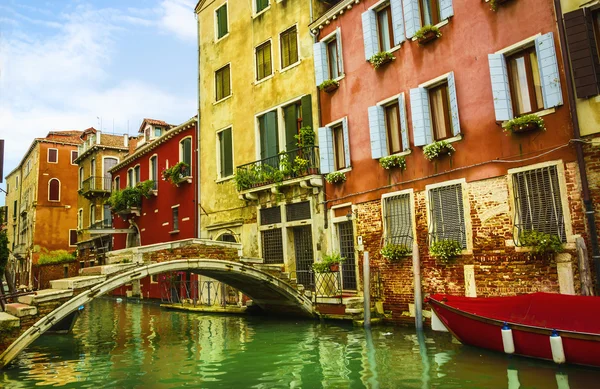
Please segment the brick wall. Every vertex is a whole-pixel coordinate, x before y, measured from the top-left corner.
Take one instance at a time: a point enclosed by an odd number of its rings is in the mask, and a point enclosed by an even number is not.
[[[37,290],[46,289],[51,287],[50,281],[53,280],[78,276],[80,266],[78,261],[59,264],[37,265],[32,265],[32,270],[34,278],[34,286]]]
[[[143,253],[144,262],[154,261],[159,262],[190,258],[205,258],[210,259],[233,260],[231,261],[239,260],[238,252],[238,248],[215,245],[192,244],[180,247]]]

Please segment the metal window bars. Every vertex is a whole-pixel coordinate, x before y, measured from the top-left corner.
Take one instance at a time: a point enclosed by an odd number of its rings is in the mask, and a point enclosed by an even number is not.
[[[286,221],[296,221],[300,220],[311,219],[311,210],[309,201],[303,201],[305,202],[294,203],[286,205]]]
[[[338,223],[338,236],[340,248],[340,256],[345,259],[341,264],[342,274],[342,288],[345,290],[356,290],[357,288],[356,276],[355,255],[354,238],[353,225],[352,221]]]
[[[461,244],[463,249],[467,247],[466,236],[466,231],[461,184],[455,184],[429,190],[430,220],[430,227],[429,234],[430,244],[440,241],[447,240],[457,241]]]
[[[411,208],[410,194],[406,193],[400,195],[389,197],[384,200],[385,222],[385,233],[382,242],[383,245],[389,244],[400,245],[404,246],[412,250],[413,240],[413,232]]]
[[[281,227],[276,229],[273,229],[261,231],[262,247],[262,256],[265,264],[276,264],[283,263],[284,254],[283,251],[283,240]]]

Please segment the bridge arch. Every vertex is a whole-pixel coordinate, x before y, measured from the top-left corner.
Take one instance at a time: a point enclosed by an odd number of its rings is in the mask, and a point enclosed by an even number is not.
[[[141,279],[148,276],[175,271],[189,271],[209,277],[229,285],[241,291],[253,299],[253,302],[266,311],[271,311],[283,314],[310,317],[314,316],[312,302],[295,288],[276,277],[260,270],[241,263],[214,259],[184,259],[139,266],[134,269],[112,277],[75,296],[38,321],[17,338],[0,356],[0,368],[5,366],[36,339],[67,316],[92,300],[132,281]]]

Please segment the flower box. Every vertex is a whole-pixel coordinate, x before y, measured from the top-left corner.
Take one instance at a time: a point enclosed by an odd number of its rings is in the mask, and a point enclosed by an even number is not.
[[[418,43],[422,45],[423,45],[437,39],[437,36],[435,32],[431,31],[425,33],[423,37],[419,38],[418,39]]]
[[[331,93],[338,89],[338,85],[335,84],[331,84],[323,88],[323,92],[324,91],[327,93]]]
[[[513,127],[512,132],[517,133],[521,133],[539,129],[540,128],[538,124],[531,122],[533,123],[528,123],[521,125]]]
[[[386,51],[385,51],[374,54],[368,61],[375,69],[377,69],[394,60],[395,58],[392,54]]]
[[[545,130],[545,124],[544,120],[540,117],[534,114],[523,115],[523,116],[512,119],[508,121],[503,124],[504,131],[508,133],[522,133],[530,131],[541,130]]]

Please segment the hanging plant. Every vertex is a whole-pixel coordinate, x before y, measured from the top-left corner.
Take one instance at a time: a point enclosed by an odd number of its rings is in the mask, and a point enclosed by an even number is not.
[[[121,213],[136,208],[140,208],[142,197],[149,198],[154,187],[154,181],[148,180],[138,184],[134,187],[128,187],[122,190],[113,191],[105,203],[109,205],[114,213]]]
[[[431,161],[437,158],[442,155],[446,154],[450,156],[455,150],[453,146],[449,143],[445,141],[439,141],[430,144],[423,147],[423,151],[425,158]]]
[[[396,59],[395,58],[390,52],[385,51],[374,54],[369,60],[368,60],[375,69],[377,69],[385,64],[386,64]]]
[[[178,162],[178,163],[162,171],[163,180],[164,179],[170,182],[177,187],[180,183],[184,182],[189,175],[189,165],[184,162]]]
[[[340,172],[334,172],[330,173],[325,176],[325,180],[329,183],[333,184],[338,183],[342,183],[346,181],[346,177],[344,173]]]
[[[427,43],[442,36],[442,35],[438,27],[431,25],[426,25],[417,30],[414,35],[420,45]]]
[[[331,93],[336,90],[337,90],[339,86],[339,82],[335,80],[324,80],[318,87],[321,91],[325,91],[327,93]]]
[[[536,130],[546,130],[545,123],[543,119],[537,115],[533,114],[528,114],[506,121],[503,125],[503,131],[507,133],[518,133]]]
[[[448,262],[457,256],[461,254],[463,249],[461,243],[457,241],[449,239],[445,239],[434,242],[430,245],[430,255],[445,262]]]
[[[379,161],[380,164],[383,168],[388,170],[392,168],[400,168],[400,170],[405,170],[406,168],[406,160],[404,156],[394,155],[390,155],[392,156],[388,156],[380,158]]]

